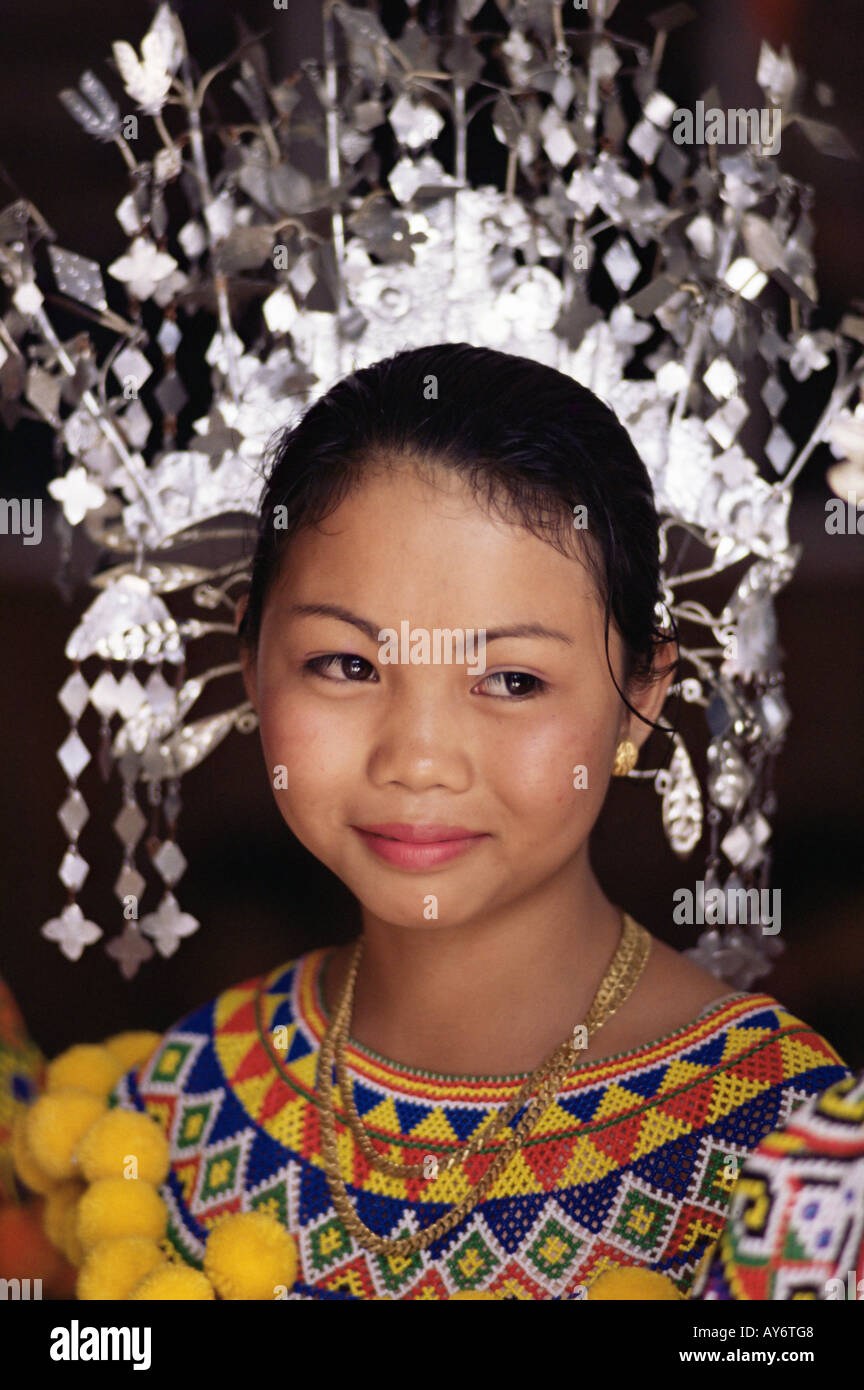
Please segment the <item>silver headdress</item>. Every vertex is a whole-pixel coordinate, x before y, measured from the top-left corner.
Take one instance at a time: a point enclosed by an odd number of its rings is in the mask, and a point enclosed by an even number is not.
[[[616,0],[497,0],[501,33],[477,28],[482,0],[455,0],[446,32],[426,32],[413,13],[397,36],[387,31],[375,4],[324,3],[324,60],[274,84],[261,44],[248,36],[228,62],[196,76],[177,15],[163,3],[139,49],[117,41],[113,56],[133,117],[91,70],[60,99],[87,133],[120,149],[131,185],[115,209],[130,248],[106,269],[120,310],[110,306],[100,265],[59,245],[34,207],[22,199],[0,212],[0,271],[10,299],[0,326],[4,394],[52,426],[65,469],[49,486],[70,528],[82,525],[112,561],[91,577],[97,592],[66,643],[72,669],[58,696],[71,724],[58,755],[70,787],[58,815],[69,842],[58,872],[69,902],[42,930],[73,961],[104,932],[82,913],[88,809],[77,781],[93,756],[80,722],[91,705],[99,717],[95,755],[105,777],[118,770],[121,931],[105,944],[127,978],[156,950],[168,957],[198,924],[173,894],[187,863],[177,842],[181,779],[233,730],[256,727],[247,701],[203,717],[194,708],[210,680],[238,681],[236,658],[189,675],[199,637],[233,633],[233,594],[245,578],[242,515],[257,512],[266,443],[343,375],[405,347],[459,340],[527,355],[570,374],[612,405],[647,464],[662,517],[663,617],[675,616],[686,670],[672,693],[704,709],[710,735],[705,788],[677,731],[669,767],[630,775],[653,777],[671,849],[687,858],[708,829],[706,885],[766,886],[770,860],[771,766],[788,724],[772,603],[799,559],[786,530],[793,483],[816,446],[826,441],[843,461],[829,475],[837,493],[864,486],[863,319],[847,315],[836,331],[818,326],[808,189],[782,173],[756,122],[738,148],[679,144],[678,109],[659,81],[666,32],[688,15],[682,4],[657,12],[651,52],[607,28]],[[795,122],[827,154],[847,153],[838,131],[804,114],[802,82],[789,56],[763,45],[756,79],[783,129]],[[753,925],[704,932],[692,955],[742,989],[767,970],[777,943]],[[211,317],[209,412],[181,429],[188,394],[177,365],[184,334],[199,315]],[[796,445],[781,421],[789,384],[831,371],[830,399],[806,441]],[[107,331],[112,343],[100,362],[88,331],[61,340],[46,307],[44,251],[62,304]],[[507,155],[502,189],[467,180],[470,146],[484,120]],[[208,109],[230,63],[250,118],[240,125],[213,119]],[[327,172],[318,182],[291,164],[297,141],[319,139]],[[143,834],[146,852],[164,887],[157,906],[139,918]],[[713,610],[690,595],[719,578],[726,596]],[[748,420],[759,462],[738,442]],[[156,136],[146,159],[139,122]]]

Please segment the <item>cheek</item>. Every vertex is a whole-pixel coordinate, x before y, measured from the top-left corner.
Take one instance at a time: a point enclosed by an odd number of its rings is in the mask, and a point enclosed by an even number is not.
[[[575,815],[579,823],[596,819],[606,793],[611,765],[610,742],[613,735],[602,715],[550,720],[544,727],[521,730],[511,727],[494,760],[492,775],[502,800],[534,823],[546,822],[547,828],[565,815],[570,823]]]
[[[277,800],[308,805],[345,777],[354,774],[358,750],[357,741],[341,734],[331,715],[301,698],[287,699],[283,697],[262,700],[259,710],[260,737],[266,765],[273,785],[274,768],[284,764],[286,788],[277,790]]]

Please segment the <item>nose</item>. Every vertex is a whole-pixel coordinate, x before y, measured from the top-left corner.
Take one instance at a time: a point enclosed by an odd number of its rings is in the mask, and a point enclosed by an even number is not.
[[[420,671],[410,667],[410,678],[396,682],[374,735],[368,763],[368,774],[374,785],[383,786],[397,784],[415,792],[442,786],[454,792],[466,791],[472,784],[474,772],[468,730],[444,692],[434,670]]]

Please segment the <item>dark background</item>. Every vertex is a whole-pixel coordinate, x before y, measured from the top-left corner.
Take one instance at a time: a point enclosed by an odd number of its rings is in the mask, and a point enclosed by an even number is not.
[[[69,725],[55,695],[68,673],[63,646],[89,595],[80,583],[68,607],[52,582],[58,559],[52,526],[53,502],[45,501],[43,544],[25,547],[17,536],[0,536],[0,762],[4,794],[0,820],[0,971],[15,993],[35,1038],[50,1056],[73,1041],[96,1040],[125,1027],[163,1028],[225,987],[317,945],[347,939],[358,919],[348,892],[291,837],[274,807],[257,739],[235,734],[183,782],[184,808],[177,837],[191,864],[177,891],[180,900],[203,924],[170,961],[156,956],[126,983],[102,946],[122,925],[110,888],[120,864],[119,845],[109,826],[120,804],[116,775],[106,790],[93,763],[80,779],[92,816],[80,839],[92,872],[80,895],[83,908],[106,932],[74,965],[38,933],[41,924],[61,910],[66,893],[56,876],[66,841],[55,814],[67,791],[56,753]],[[756,983],[828,1036],[851,1066],[864,1066],[864,935],[862,931],[862,735],[864,537],[825,535],[825,473],[831,457],[822,447],[811,461],[793,506],[791,536],[805,545],[798,574],[777,602],[793,721],[779,766],[773,885],[782,889],[784,953],[771,974]],[[108,264],[127,248],[113,211],[128,187],[120,153],[85,136],[56,98],[90,66],[118,97],[123,88],[107,62],[114,39],[139,45],[154,10],[145,0],[111,0],[81,8],[51,0],[23,5],[0,2],[2,32],[1,162],[11,183],[0,184],[0,206],[26,195],[56,231],[58,244]],[[701,19],[671,34],[660,85],[680,104],[691,104],[714,82],[729,106],[760,104],[754,80],[760,39],[789,44],[796,61],[835,91],[834,110],[813,112],[838,124],[858,151],[864,151],[864,109],[860,74],[864,13],[859,1],[718,0],[694,5]],[[682,867],[662,837],[658,799],[649,783],[614,783],[595,837],[594,859],[608,893],[669,944],[692,946],[699,929],[673,926],[672,890],[702,877],[704,843]],[[864,296],[862,164],[821,157],[795,131],[783,134],[782,168],[814,185],[818,276],[826,317]],[[318,0],[293,0],[286,12],[260,0],[186,0],[176,6],[200,69],[224,58],[235,45],[237,16],[264,38],[276,80],[321,51]],[[11,436],[0,429],[0,488],[5,496],[38,496],[54,472],[49,427],[24,420]],[[660,5],[621,2],[610,27],[651,42],[648,14]],[[811,392],[801,387],[783,420],[792,431],[812,410]],[[78,537],[72,565],[81,574],[89,556]],[[151,886],[141,912],[156,906]]]

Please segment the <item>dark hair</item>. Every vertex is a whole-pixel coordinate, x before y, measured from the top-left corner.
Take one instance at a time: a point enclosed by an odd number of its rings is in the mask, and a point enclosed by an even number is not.
[[[453,469],[467,481],[474,494],[507,520],[516,520],[564,553],[572,554],[573,507],[582,504],[588,511],[582,553],[605,607],[606,658],[614,682],[608,647],[610,613],[626,646],[625,681],[649,681],[656,647],[668,637],[657,625],[655,608],[660,598],[658,519],[649,475],[623,425],[597,396],[562,372],[524,357],[463,343],[446,343],[401,351],[344,378],[310,406],[299,422],[283,431],[271,446],[272,466],[262,500],[247,608],[239,629],[244,644],[257,646],[264,601],[292,536],[330,514],[368,470],[403,457],[421,469],[428,465]],[[284,507],[285,527],[274,527],[274,509]]]

